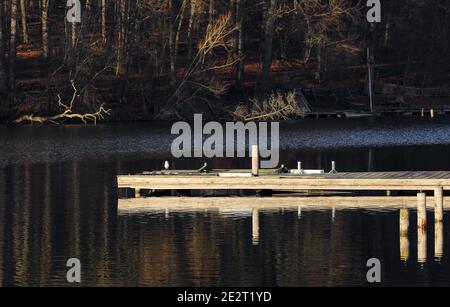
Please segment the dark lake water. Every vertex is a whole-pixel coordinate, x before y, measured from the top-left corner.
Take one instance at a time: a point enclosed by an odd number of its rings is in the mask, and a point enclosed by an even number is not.
[[[82,286],[366,286],[366,260],[379,257],[382,267],[382,286],[450,286],[450,216],[446,212],[443,233],[443,257],[435,258],[434,225],[429,224],[426,261],[418,263],[415,212],[410,211],[409,256],[407,261],[400,260],[399,211],[332,210],[310,210],[298,214],[297,210],[259,211],[259,245],[252,243],[252,215],[247,212],[224,212],[220,211],[118,214],[117,203],[116,175],[159,169],[167,159],[176,168],[199,168],[206,160],[211,167],[230,168],[250,167],[250,162],[244,158],[211,160],[195,159],[174,160],[170,158],[170,125],[161,123],[153,124],[141,123],[82,127],[78,126],[51,127],[47,126],[0,127],[0,286],[71,286],[66,281],[66,261],[70,258],[80,258],[82,265]],[[339,171],[450,170],[450,118],[438,118],[434,120],[392,118],[375,120],[325,120],[283,124],[280,131],[281,163],[293,168],[301,160],[305,168],[329,168],[330,162],[335,159]]]

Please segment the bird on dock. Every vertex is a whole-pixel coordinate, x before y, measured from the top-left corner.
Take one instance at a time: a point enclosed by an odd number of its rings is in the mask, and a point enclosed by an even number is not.
[[[170,166],[168,161],[165,161],[164,166],[165,169],[168,170]]]

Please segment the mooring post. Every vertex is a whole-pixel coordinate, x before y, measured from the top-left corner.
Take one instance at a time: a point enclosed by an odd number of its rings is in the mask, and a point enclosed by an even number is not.
[[[418,229],[426,229],[427,222],[426,203],[426,194],[424,193],[418,193],[417,196],[417,223]]]
[[[434,109],[430,109],[430,116],[433,120],[434,116]]]
[[[140,198],[141,196],[141,189],[135,188],[135,198]]]
[[[337,162],[333,161],[331,163],[331,171],[328,173],[333,174],[337,173],[336,167],[336,163]]]
[[[297,166],[298,174],[302,174],[303,170],[302,172],[302,162],[298,161],[297,164]]]
[[[435,248],[434,250],[435,260],[439,261],[442,259],[443,255],[443,249],[444,243],[443,236],[444,238],[443,231],[443,222],[441,221],[437,221],[439,222],[435,222]]]
[[[252,211],[252,244],[254,245],[258,245],[259,243],[259,211],[257,208],[253,208]]]
[[[259,172],[259,150],[258,145],[252,145],[252,175],[254,176],[258,176]]]
[[[434,189],[435,207],[434,206],[435,214],[435,222],[439,222],[443,221],[444,207],[443,188],[441,187],[437,187]]]
[[[427,256],[427,243],[426,232],[427,232],[426,228],[427,224],[426,209],[426,193],[417,193],[417,232],[418,236],[417,249],[418,263],[422,263],[426,262]]]
[[[405,262],[408,261],[409,257],[409,240],[408,236],[409,224],[409,212],[407,208],[404,208],[400,209],[400,216],[399,220],[400,224],[400,259]]]

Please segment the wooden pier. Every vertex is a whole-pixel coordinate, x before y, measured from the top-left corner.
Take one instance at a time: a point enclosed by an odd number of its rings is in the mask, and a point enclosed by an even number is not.
[[[250,170],[241,170],[213,171],[198,173],[186,171],[163,171],[137,175],[119,175],[117,179],[119,188],[131,188],[137,191],[144,190],[154,191],[159,190],[262,190],[285,191],[380,191],[421,191],[450,190],[450,172],[445,171],[429,172],[353,172],[309,175],[303,174],[261,172],[258,176],[252,175]]]

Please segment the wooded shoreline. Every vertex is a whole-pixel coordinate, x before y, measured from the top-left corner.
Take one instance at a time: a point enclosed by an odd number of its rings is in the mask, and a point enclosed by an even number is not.
[[[160,119],[187,119],[200,112],[209,118],[231,119],[238,115],[273,120],[302,117],[294,109],[279,116],[263,117],[264,113],[275,114],[286,106],[276,104],[287,99],[290,91],[302,91],[315,113],[364,112],[370,111],[367,83],[369,69],[373,70],[375,112],[394,108],[410,114],[420,110],[446,110],[450,105],[450,73],[449,4],[436,0],[419,3],[404,0],[383,4],[381,22],[369,24],[366,19],[364,1],[337,1],[231,0],[227,1],[207,0],[124,0],[114,1],[98,0],[82,1],[82,16],[80,24],[67,22],[65,3],[52,0],[5,0],[0,7],[0,122],[12,122],[21,118],[25,122],[79,122],[151,120]],[[281,98],[270,101],[272,94]]]

